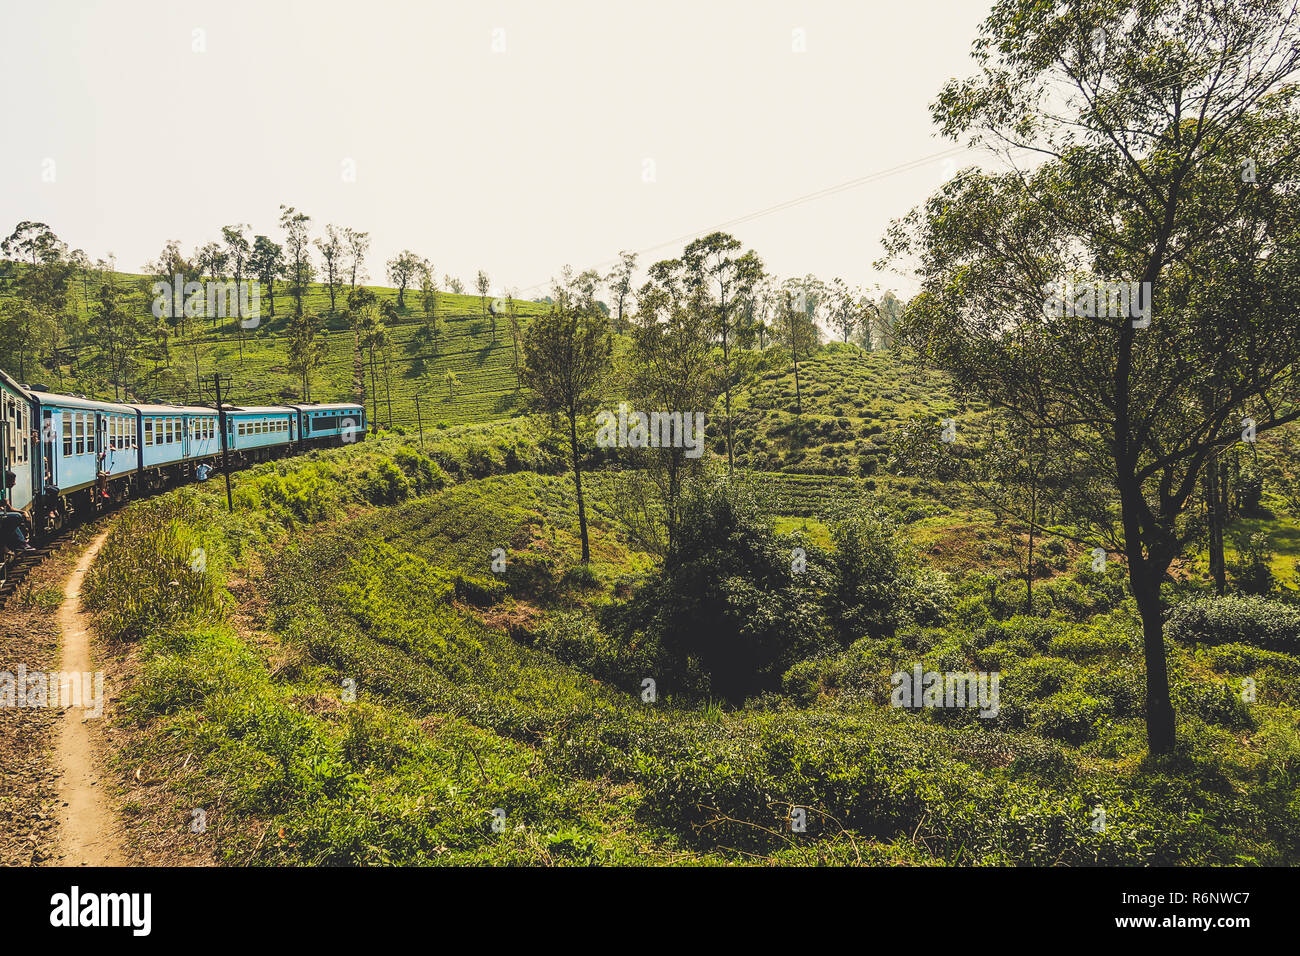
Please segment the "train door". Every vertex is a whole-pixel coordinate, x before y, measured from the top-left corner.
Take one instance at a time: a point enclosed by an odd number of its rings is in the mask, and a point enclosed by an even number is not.
[[[53,411],[48,408],[43,408],[41,412],[42,460],[43,473],[40,487],[44,492],[57,487],[55,472],[56,463],[58,459],[56,452],[56,442],[58,438],[56,427],[53,422]]]
[[[7,503],[12,500],[12,493],[8,477],[10,473],[13,456],[10,436],[12,431],[7,413],[7,407],[8,399],[6,398],[6,412],[3,422],[3,434],[0,438],[0,473],[4,478],[3,483],[0,483],[0,497]]]
[[[96,468],[97,472],[108,471],[109,467],[107,455],[107,415],[95,412],[95,440]],[[101,461],[100,454],[104,456]]]
[[[6,392],[0,391],[0,397],[3,401],[3,432],[0,436],[0,472],[4,479],[0,483],[0,493],[5,501],[19,510],[24,510],[31,501],[31,483],[30,438],[27,419],[28,411],[27,403]]]
[[[181,425],[181,436],[182,448],[181,453],[183,458],[189,458],[191,454],[191,440],[193,432],[195,419],[189,416],[184,416],[180,419]]]

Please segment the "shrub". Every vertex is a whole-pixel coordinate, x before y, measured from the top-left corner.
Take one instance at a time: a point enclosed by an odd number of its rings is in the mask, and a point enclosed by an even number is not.
[[[712,693],[737,702],[755,693],[776,688],[783,673],[797,660],[812,655],[824,645],[825,558],[816,547],[800,538],[777,536],[748,486],[700,481],[692,485],[682,504],[676,540],[662,567],[646,581],[629,607],[628,622],[640,621],[666,653],[665,666],[681,680],[697,667],[706,676]],[[794,545],[805,549],[802,571],[791,564]],[[636,625],[625,626],[629,636]]]
[[[900,625],[942,623],[950,617],[953,600],[945,575],[922,568],[915,552],[903,537],[896,522],[877,512],[860,509],[834,524],[831,531],[835,546],[831,559],[831,590],[827,608],[842,643],[847,644],[865,636],[880,637],[892,636]]]
[[[1082,693],[1076,690],[1066,690],[1055,694],[1036,704],[1030,705],[1031,727],[1042,736],[1075,745],[1085,742],[1096,735],[1099,722],[1107,715],[1108,707],[1103,700]]]
[[[110,640],[135,640],[153,630],[192,615],[213,615],[221,610],[223,601],[218,571],[220,546],[216,539],[197,530],[207,523],[194,496],[188,492],[172,497],[163,497],[134,505],[117,519],[86,579],[85,605],[94,613],[99,631]]]
[[[1266,595],[1274,589],[1276,583],[1271,568],[1271,563],[1275,553],[1270,543],[1268,534],[1263,531],[1239,537],[1236,543],[1237,559],[1230,566],[1235,584],[1244,593],[1250,595]]]
[[[1294,673],[1300,671],[1300,658],[1289,654],[1265,650],[1245,644],[1237,643],[1230,643],[1211,648],[1207,653],[1207,660],[1214,669],[1234,674],[1243,674],[1252,672],[1265,667],[1274,667],[1286,673]]]
[[[1220,598],[1190,600],[1177,606],[1169,616],[1166,626],[1167,639],[1185,644],[1213,646],[1232,643],[1292,654],[1300,653],[1300,608],[1254,596],[1231,596]]]
[[[1188,681],[1175,684],[1171,689],[1171,696],[1176,710],[1180,713],[1193,714],[1208,723],[1235,730],[1249,729],[1255,725],[1247,705],[1233,688],[1222,682]]]

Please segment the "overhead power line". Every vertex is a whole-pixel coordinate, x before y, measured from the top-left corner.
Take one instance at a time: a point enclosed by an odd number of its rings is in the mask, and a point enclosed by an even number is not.
[[[727,229],[779,212],[879,181],[969,151],[967,146],[955,146],[935,153],[828,187],[736,217],[706,228],[699,229],[636,251],[636,255],[640,256],[660,249],[681,244],[700,236]],[[521,293],[547,287],[548,282],[543,282],[520,288]],[[617,263],[619,259],[611,259],[597,264],[591,268],[599,270]]]

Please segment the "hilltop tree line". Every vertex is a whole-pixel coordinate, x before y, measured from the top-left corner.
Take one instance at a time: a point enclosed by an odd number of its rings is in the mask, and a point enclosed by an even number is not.
[[[386,262],[386,277],[398,293],[395,306],[364,288],[371,238],[368,232],[330,224],[314,235],[312,217],[291,206],[281,205],[276,237],[256,232],[246,222],[223,226],[219,238],[202,243],[187,255],[178,240],[167,240],[157,257],[142,265],[141,276],[123,276],[113,255],[92,261],[82,249],[71,249],[45,222],[21,221],[0,244],[0,364],[21,380],[61,388],[69,377],[83,388],[122,399],[188,392],[200,384],[204,322],[210,331],[228,330],[237,338],[241,365],[248,336],[266,320],[275,320],[279,305],[289,366],[299,381],[297,398],[312,398],[312,372],[324,361],[324,320],[341,316],[354,335],[354,397],[378,396],[378,380],[391,370],[389,326],[408,309],[408,296],[416,290],[424,318],[423,337],[438,348],[438,297],[443,289],[464,295],[464,283],[445,273],[440,281],[430,261],[406,249]],[[238,294],[220,296],[218,310],[208,310],[203,291],[193,298],[185,289],[206,283],[256,283],[260,315],[246,315]],[[489,307],[490,280],[482,270],[475,281],[483,316],[491,319],[494,341],[498,319],[515,314],[508,295],[506,308]],[[313,285],[327,295],[330,306],[321,314],[306,303]],[[287,298],[293,303],[286,321],[281,303]],[[156,282],[167,286],[164,296],[155,295]]]

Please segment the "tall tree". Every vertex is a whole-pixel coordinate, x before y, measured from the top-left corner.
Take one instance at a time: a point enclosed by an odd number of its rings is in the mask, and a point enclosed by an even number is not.
[[[181,251],[179,240],[168,240],[156,260],[146,264],[145,271],[155,281],[166,285],[169,291],[167,301],[163,303],[161,318],[170,320],[173,325],[181,326],[186,320],[186,305],[185,286],[202,278],[203,269],[197,259],[186,258]],[[152,304],[153,296],[146,299]]]
[[[280,226],[285,232],[285,266],[291,293],[295,300],[295,316],[301,317],[303,313],[303,300],[314,274],[314,267],[311,261],[309,233],[311,218],[305,214],[296,211],[293,207],[281,204]]]
[[[627,330],[625,312],[632,290],[632,281],[638,257],[636,253],[624,250],[619,252],[619,260],[604,280],[614,305],[614,331],[622,332]]]
[[[344,260],[347,250],[345,236],[333,223],[326,226],[326,236],[316,239],[314,243],[321,254],[323,276],[330,300],[330,310],[333,314],[337,308],[337,296],[342,292]]]
[[[561,417],[567,421],[578,511],[582,564],[590,563],[590,548],[582,480],[582,453],[578,436],[578,417],[591,413],[600,396],[600,387],[607,373],[612,353],[612,343],[600,313],[577,302],[568,290],[556,289],[556,306],[532,320],[524,336],[522,377],[524,384],[533,394],[536,408],[553,417]]]
[[[847,344],[851,336],[859,329],[862,319],[859,302],[859,296],[854,293],[841,278],[837,277],[832,281],[829,294],[829,322],[832,329],[841,336],[842,342]]]
[[[377,300],[373,291],[364,287],[358,287],[349,292],[347,303],[347,313],[350,326],[353,332],[353,384],[352,391],[353,399],[364,406],[366,396],[365,379],[365,364],[363,356],[363,331],[369,328],[370,321],[369,314],[374,312]]]
[[[349,227],[344,229],[344,235],[349,262],[349,291],[356,290],[358,280],[364,281],[365,277],[364,262],[369,249],[370,241],[369,233],[356,230]]]
[[[711,358],[713,330],[700,286],[689,281],[684,264],[679,260],[663,260],[650,266],[647,281],[637,293],[637,306],[629,358],[632,370],[627,395],[639,410],[680,412],[684,418],[708,410],[716,399],[717,373]],[[687,478],[702,467],[703,457],[688,457],[685,447],[647,449],[644,453],[664,513],[665,534],[662,546],[666,554],[671,554],[677,542],[682,498]]]
[[[284,255],[282,247],[264,235],[256,235],[254,239],[252,250],[248,260],[248,266],[257,280],[266,287],[269,303],[269,316],[275,317],[275,283],[284,273]]]
[[[521,354],[523,331],[515,298],[511,292],[507,292],[504,303],[504,310],[512,343],[512,362],[516,377],[516,391],[522,385],[521,371]]]
[[[289,348],[288,353],[289,367],[300,377],[302,400],[311,401],[311,373],[322,363],[325,353],[325,343],[322,337],[319,320],[308,307],[300,313],[295,312],[290,324],[289,333]]]
[[[1292,78],[1300,64],[1297,12],[1290,0],[1157,0],[1046,4],[1025,0],[998,0],[974,47],[983,75],[946,86],[933,110],[947,136],[1028,151],[1044,160],[1034,170],[991,174],[967,169],[889,233],[887,247],[894,258],[915,257],[921,289],[903,319],[907,336],[932,362],[949,371],[961,391],[1038,428],[1069,436],[1081,465],[1106,478],[1118,503],[1118,522],[1098,528],[1125,554],[1130,586],[1143,623],[1148,744],[1153,755],[1171,752],[1176,741],[1163,630],[1162,583],[1171,564],[1194,532],[1185,514],[1210,455],[1300,417],[1293,393],[1300,352],[1300,288],[1294,255],[1300,227],[1290,185],[1300,177],[1300,136]]]
[[[420,276],[421,306],[425,316],[425,327],[427,336],[432,340],[435,352],[437,351],[441,329],[441,323],[437,313],[438,301],[438,289],[434,271],[431,264],[426,261],[421,263]]]
[[[398,289],[397,306],[400,310],[405,308],[405,292],[412,281],[418,277],[423,259],[410,250],[404,250],[387,261],[387,273],[389,281]]]
[[[733,325],[734,299],[737,284],[755,285],[761,277],[763,270],[761,262],[752,250],[741,256],[735,256],[742,244],[730,234],[714,232],[687,245],[682,257],[688,282],[700,293],[691,300],[707,311],[705,321],[710,325],[722,348],[722,381],[725,409],[725,429],[729,475],[734,469],[731,404],[731,351],[735,337]]]
[[[800,370],[800,362],[816,348],[819,338],[815,320],[815,301],[806,294],[803,280],[789,279],[783,283],[777,300],[776,333],[790,353],[796,391],[796,414],[802,416],[802,400]]]
[[[486,272],[479,269],[476,279],[476,289],[480,297],[481,307],[481,314],[486,316],[488,313],[487,302],[487,297],[490,290],[490,281]],[[493,313],[491,322],[493,341],[496,342],[496,317]]]
[[[222,227],[222,238],[225,245],[227,264],[238,287],[244,282],[245,272],[249,267],[252,249],[244,231],[252,227],[246,224],[236,224]],[[234,298],[236,322],[242,321],[242,297],[238,289]]]

